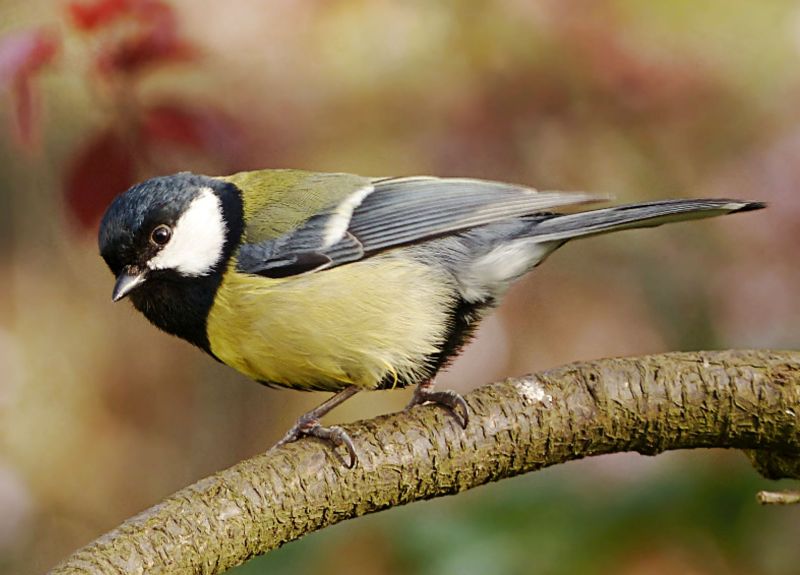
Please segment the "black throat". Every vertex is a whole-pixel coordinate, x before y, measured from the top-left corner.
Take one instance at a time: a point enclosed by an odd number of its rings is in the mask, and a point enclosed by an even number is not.
[[[217,273],[212,275],[194,278],[182,278],[173,273],[165,274],[149,280],[140,288],[131,293],[130,298],[136,309],[143,313],[150,322],[165,332],[182,338],[197,346],[213,356],[210,347],[206,329],[206,320],[213,304],[216,292],[221,282],[222,274]]]
[[[145,315],[150,322],[165,332],[183,338],[216,358],[211,350],[207,332],[207,319],[227,266],[241,239],[244,225],[243,212],[243,202],[240,190],[235,185],[215,179],[211,187],[221,200],[223,215],[226,225],[226,236],[221,258],[208,275],[194,277],[187,277],[170,270],[155,271],[141,287],[133,291],[129,296],[135,308]]]

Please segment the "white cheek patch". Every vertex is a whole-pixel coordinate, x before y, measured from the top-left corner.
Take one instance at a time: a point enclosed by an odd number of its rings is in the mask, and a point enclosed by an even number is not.
[[[210,188],[203,188],[189,206],[173,227],[171,240],[147,264],[151,270],[172,269],[186,276],[206,276],[221,259],[225,238],[226,227],[219,198]]]

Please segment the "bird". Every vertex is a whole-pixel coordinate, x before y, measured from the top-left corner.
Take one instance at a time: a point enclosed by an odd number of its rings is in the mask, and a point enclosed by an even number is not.
[[[407,177],[367,177],[344,173],[323,173],[289,169],[267,169],[214,177],[185,172],[148,179],[120,194],[110,203],[99,224],[99,252],[116,279],[111,299],[116,302],[126,297],[155,326],[190,343],[249,378],[269,386],[332,392],[334,396],[299,418],[277,445],[311,435],[347,449],[350,468],[356,464],[357,454],[350,436],[339,426],[322,426],[321,417],[360,391],[416,386],[409,406],[434,402],[449,410],[464,428],[469,422],[469,408],[459,393],[435,388],[434,376],[458,354],[484,317],[498,305],[509,286],[568,241],[616,231],[761,209],[764,203],[726,199],[673,199],[593,209],[575,209],[585,204],[608,200],[608,196],[583,192],[541,191],[525,186],[471,178]]]

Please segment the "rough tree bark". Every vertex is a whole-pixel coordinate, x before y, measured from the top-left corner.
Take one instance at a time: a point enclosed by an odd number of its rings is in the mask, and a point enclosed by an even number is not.
[[[346,426],[360,455],[356,469],[346,469],[328,447],[312,440],[304,440],[250,459],[183,489],[76,552],[50,573],[57,575],[112,573],[185,574],[216,574],[313,531],[347,519],[410,502],[455,493],[489,482],[587,456],[626,451],[652,455],[671,449],[710,447],[747,449],[757,469],[768,478],[800,477],[800,352],[726,351],[670,354],[579,363],[519,379],[511,379],[480,388],[466,396],[471,410],[471,423],[465,432],[441,408],[424,407]]]

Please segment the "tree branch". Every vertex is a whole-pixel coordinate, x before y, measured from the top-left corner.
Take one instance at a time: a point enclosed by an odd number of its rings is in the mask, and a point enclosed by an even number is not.
[[[76,552],[52,571],[52,575],[112,573],[185,574],[216,574],[313,531],[340,521],[411,502],[459,492],[482,484],[588,456],[626,451],[652,455],[671,449],[714,447],[746,449],[760,472],[770,478],[800,477],[800,425],[800,352],[728,351],[669,354],[578,363],[519,379],[511,379],[477,389],[466,397],[471,410],[471,423],[465,432],[441,409],[431,405],[346,426],[360,456],[357,468],[348,471],[326,446],[312,440],[300,441],[252,458],[183,489]]]

